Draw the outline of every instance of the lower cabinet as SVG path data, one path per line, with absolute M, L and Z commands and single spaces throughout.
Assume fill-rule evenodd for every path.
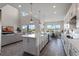
M 79 50 L 73 46 L 71 44 L 71 49 L 69 51 L 70 56 L 79 56 Z
M 72 45 L 68 40 L 68 39 L 64 39 L 63 44 L 64 42 L 64 49 L 67 56 L 79 56 L 79 50 Z M 69 39 L 69 40 L 70 40 L 71 39 Z
M 40 41 L 39 44 L 40 42 L 39 46 L 40 52 L 47 43 L 48 41 L 48 35 L 45 35 L 40 37 Z
M 36 38 L 30 38 L 26 37 L 28 38 L 23 38 L 23 51 L 29 53 L 33 55 L 38 55 L 38 47 L 36 43 L 36 41 L 37 43 Z
M 70 45 L 68 41 L 69 40 L 64 40 L 64 49 L 67 56 L 69 56 Z

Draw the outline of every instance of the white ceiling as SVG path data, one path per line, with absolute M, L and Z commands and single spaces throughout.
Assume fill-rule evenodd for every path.
M 40 18 L 41 20 L 55 20 L 56 18 L 57 20 L 63 20 L 68 10 L 68 11 L 71 5 L 71 3 L 34 3 L 32 4 L 32 16 L 38 19 Z M 31 5 L 29 3 L 26 3 L 26 4 L 25 3 L 12 3 L 8 5 L 11 5 L 19 10 L 21 16 L 23 12 L 26 14 L 26 17 L 28 17 L 30 15 L 30 11 L 31 11 Z M 5 3 L 0 3 L 0 8 L 1 8 L 6 5 Z M 18 7 L 18 5 L 21 5 L 22 7 Z M 56 8 L 51 7 L 54 6 L 55 4 Z M 39 10 L 40 10 L 40 13 L 39 13 Z M 53 13 L 56 12 L 56 14 Z M 8 3 L 7 4 L 8 4 Z

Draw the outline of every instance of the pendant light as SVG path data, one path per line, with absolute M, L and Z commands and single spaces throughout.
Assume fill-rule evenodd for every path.
M 31 7 L 31 14 L 30 12 L 31 16 L 30 23 L 33 23 L 32 16 L 32 3 L 30 3 Z
M 40 19 L 40 9 L 39 12 L 39 24 L 41 24 Z

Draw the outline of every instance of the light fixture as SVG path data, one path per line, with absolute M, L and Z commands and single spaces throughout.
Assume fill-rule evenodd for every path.
M 31 7 L 31 11 L 30 14 L 31 16 L 30 23 L 33 23 L 32 16 L 32 3 L 30 3 Z
M 41 24 L 40 19 L 40 10 L 38 11 L 39 13 L 39 24 Z
M 55 12 L 52 13 L 56 14 L 56 10 Z
M 31 18 L 30 23 L 33 23 L 33 20 Z
M 53 4 L 53 8 L 56 8 L 55 4 L 54 6 Z
M 79 11 L 79 6 L 78 9 Z
M 18 5 L 18 7 L 22 7 L 22 5 Z

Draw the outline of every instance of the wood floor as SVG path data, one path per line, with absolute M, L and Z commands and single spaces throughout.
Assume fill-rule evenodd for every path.
M 61 40 L 62 39 L 54 38 L 50 38 L 50 41 L 41 53 L 40 55 L 43 56 L 66 56 L 65 52 L 64 51 L 63 46 Z
M 62 44 L 61 39 L 52 38 L 54 39 L 51 38 L 49 43 L 48 43 L 44 49 L 41 53 L 40 56 L 65 56 L 65 55 Z M 1 55 L 4 56 L 22 56 L 23 51 L 22 47 L 22 43 L 24 42 L 17 42 L 19 43 L 15 43 L 7 46 L 2 47 Z M 28 56 L 26 53 L 24 56 Z

